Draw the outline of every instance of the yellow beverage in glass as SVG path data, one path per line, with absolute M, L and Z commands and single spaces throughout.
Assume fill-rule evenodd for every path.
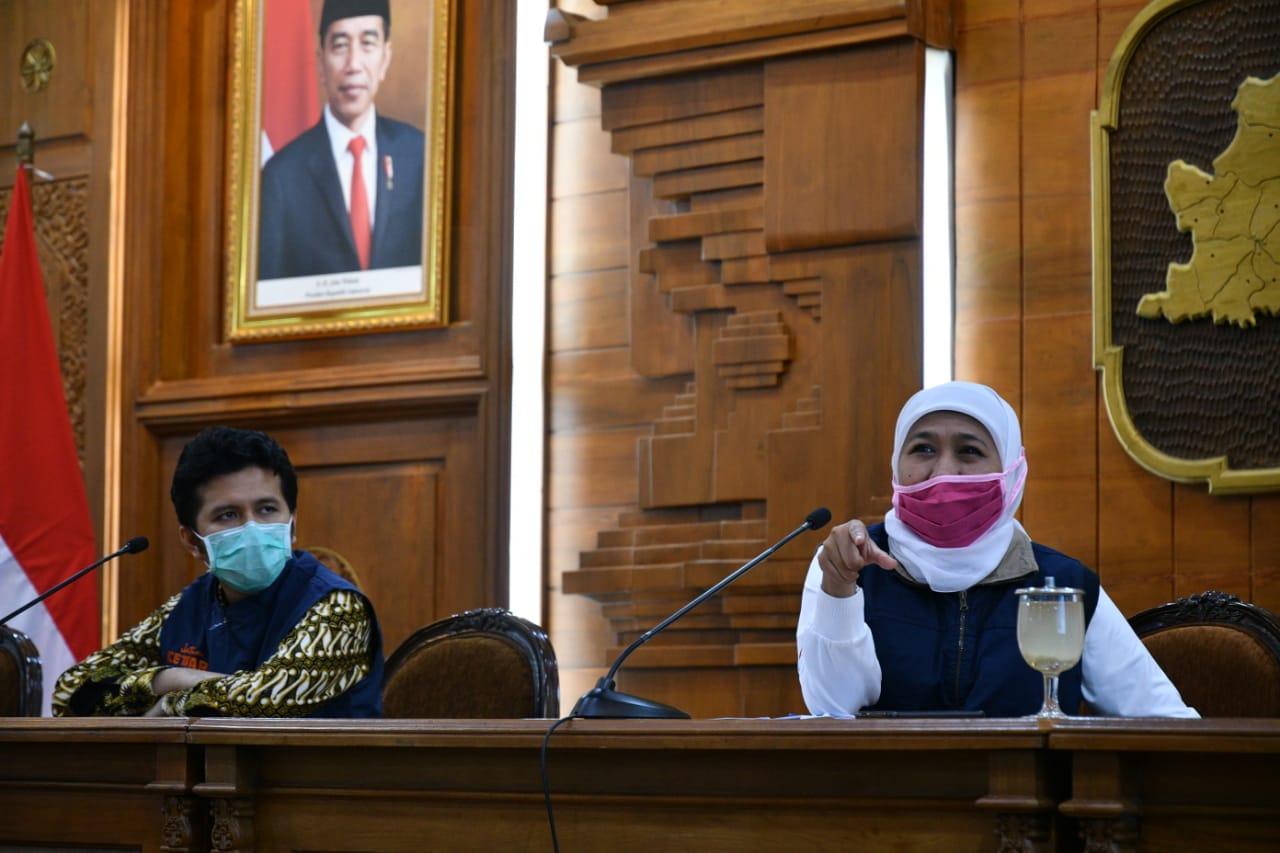
M 1078 600 L 1028 600 L 1020 607 L 1017 628 L 1017 639 L 1022 656 L 1031 667 L 1043 673 L 1059 673 L 1074 666 L 1081 657 L 1084 639 L 1084 621 L 1083 602 Z
M 1035 716 L 1039 718 L 1061 718 L 1067 716 L 1059 706 L 1057 698 L 1058 674 L 1074 666 L 1082 657 L 1085 635 L 1083 591 L 1079 589 L 1055 586 L 1053 577 L 1045 577 L 1045 586 L 1015 590 L 1018 598 L 1017 641 L 1021 655 L 1029 666 L 1043 674 L 1044 699 L 1041 709 Z

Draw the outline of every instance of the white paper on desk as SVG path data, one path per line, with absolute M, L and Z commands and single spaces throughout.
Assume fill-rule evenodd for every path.
M 799 714 L 789 714 L 784 716 L 774 717 L 767 716 L 746 718 L 742 717 L 728 717 L 710 718 L 717 720 L 802 720 L 824 719 L 847 720 L 857 719 L 856 715 L 848 714 L 821 714 L 817 715 Z

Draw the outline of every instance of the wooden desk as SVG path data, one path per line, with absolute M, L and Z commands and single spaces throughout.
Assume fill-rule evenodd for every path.
M 561 850 L 567 853 L 684 850 L 710 851 L 996 850 L 998 828 L 1019 842 L 1038 836 L 1025 850 L 1048 849 L 1056 801 L 1043 790 L 1052 756 L 1035 724 L 1018 721 L 958 721 L 705 720 L 701 721 L 574 721 L 555 731 L 549 750 L 549 775 Z M 422 851 L 427 850 L 550 851 L 551 845 L 540 774 L 539 753 L 547 721 L 380 721 L 370 724 L 313 722 L 284 725 L 241 720 L 193 721 L 189 742 L 205 749 L 206 775 L 194 792 L 212 801 L 213 839 L 253 839 L 255 843 L 215 845 L 218 850 Z
M 1043 727 L 1026 720 L 856 720 L 572 721 L 556 731 L 549 748 L 549 774 L 561 851 L 955 851 L 1167 851 L 1270 851 L 1280 836 L 1280 720 L 1191 721 L 1074 719 Z M 538 758 L 549 720 L 451 721 L 60 720 L 0 717 L 0 853 L 45 846 L 152 851 L 549 851 L 551 847 Z
M 1060 805 L 1061 813 L 1080 820 L 1080 829 L 1090 851 L 1159 851 L 1163 853 L 1280 850 L 1280 720 L 1170 720 L 1079 718 L 1055 724 L 1049 737 L 1050 750 L 1070 753 L 1072 796 Z
M 0 851 L 28 851 L 39 846 L 123 848 L 151 853 L 207 849 L 204 809 L 197 808 L 191 790 L 203 767 L 186 742 L 187 720 L 101 719 L 55 720 L 36 718 L 0 718 Z

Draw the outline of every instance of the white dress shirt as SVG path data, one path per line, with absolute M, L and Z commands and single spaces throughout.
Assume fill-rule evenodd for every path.
M 374 225 L 376 213 L 377 191 L 376 185 L 377 173 L 376 111 L 372 108 L 359 133 L 354 133 L 337 119 L 326 104 L 323 110 L 324 120 L 341 185 L 346 209 L 350 211 L 352 177 L 354 158 L 348 147 L 352 138 L 358 135 L 363 137 L 366 143 L 362 156 L 361 167 L 368 204 L 370 228 Z
M 821 590 L 822 572 L 815 556 L 806 576 L 797 633 L 798 669 L 803 696 L 810 714 L 848 716 L 879 701 L 881 672 L 872 635 L 864 616 L 865 596 L 860 590 L 848 598 L 834 598 Z M 1082 662 L 1083 698 L 1101 714 L 1115 716 L 1185 717 L 1198 718 L 1199 714 L 1183 702 L 1177 690 L 1104 590 L 1100 588 L 1097 607 L 1086 631 Z

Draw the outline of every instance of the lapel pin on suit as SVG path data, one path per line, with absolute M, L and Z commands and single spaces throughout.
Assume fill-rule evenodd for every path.
M 393 182 L 393 163 L 391 155 L 384 155 L 384 169 L 386 181 L 386 188 L 388 191 L 392 191 L 394 187 Z

